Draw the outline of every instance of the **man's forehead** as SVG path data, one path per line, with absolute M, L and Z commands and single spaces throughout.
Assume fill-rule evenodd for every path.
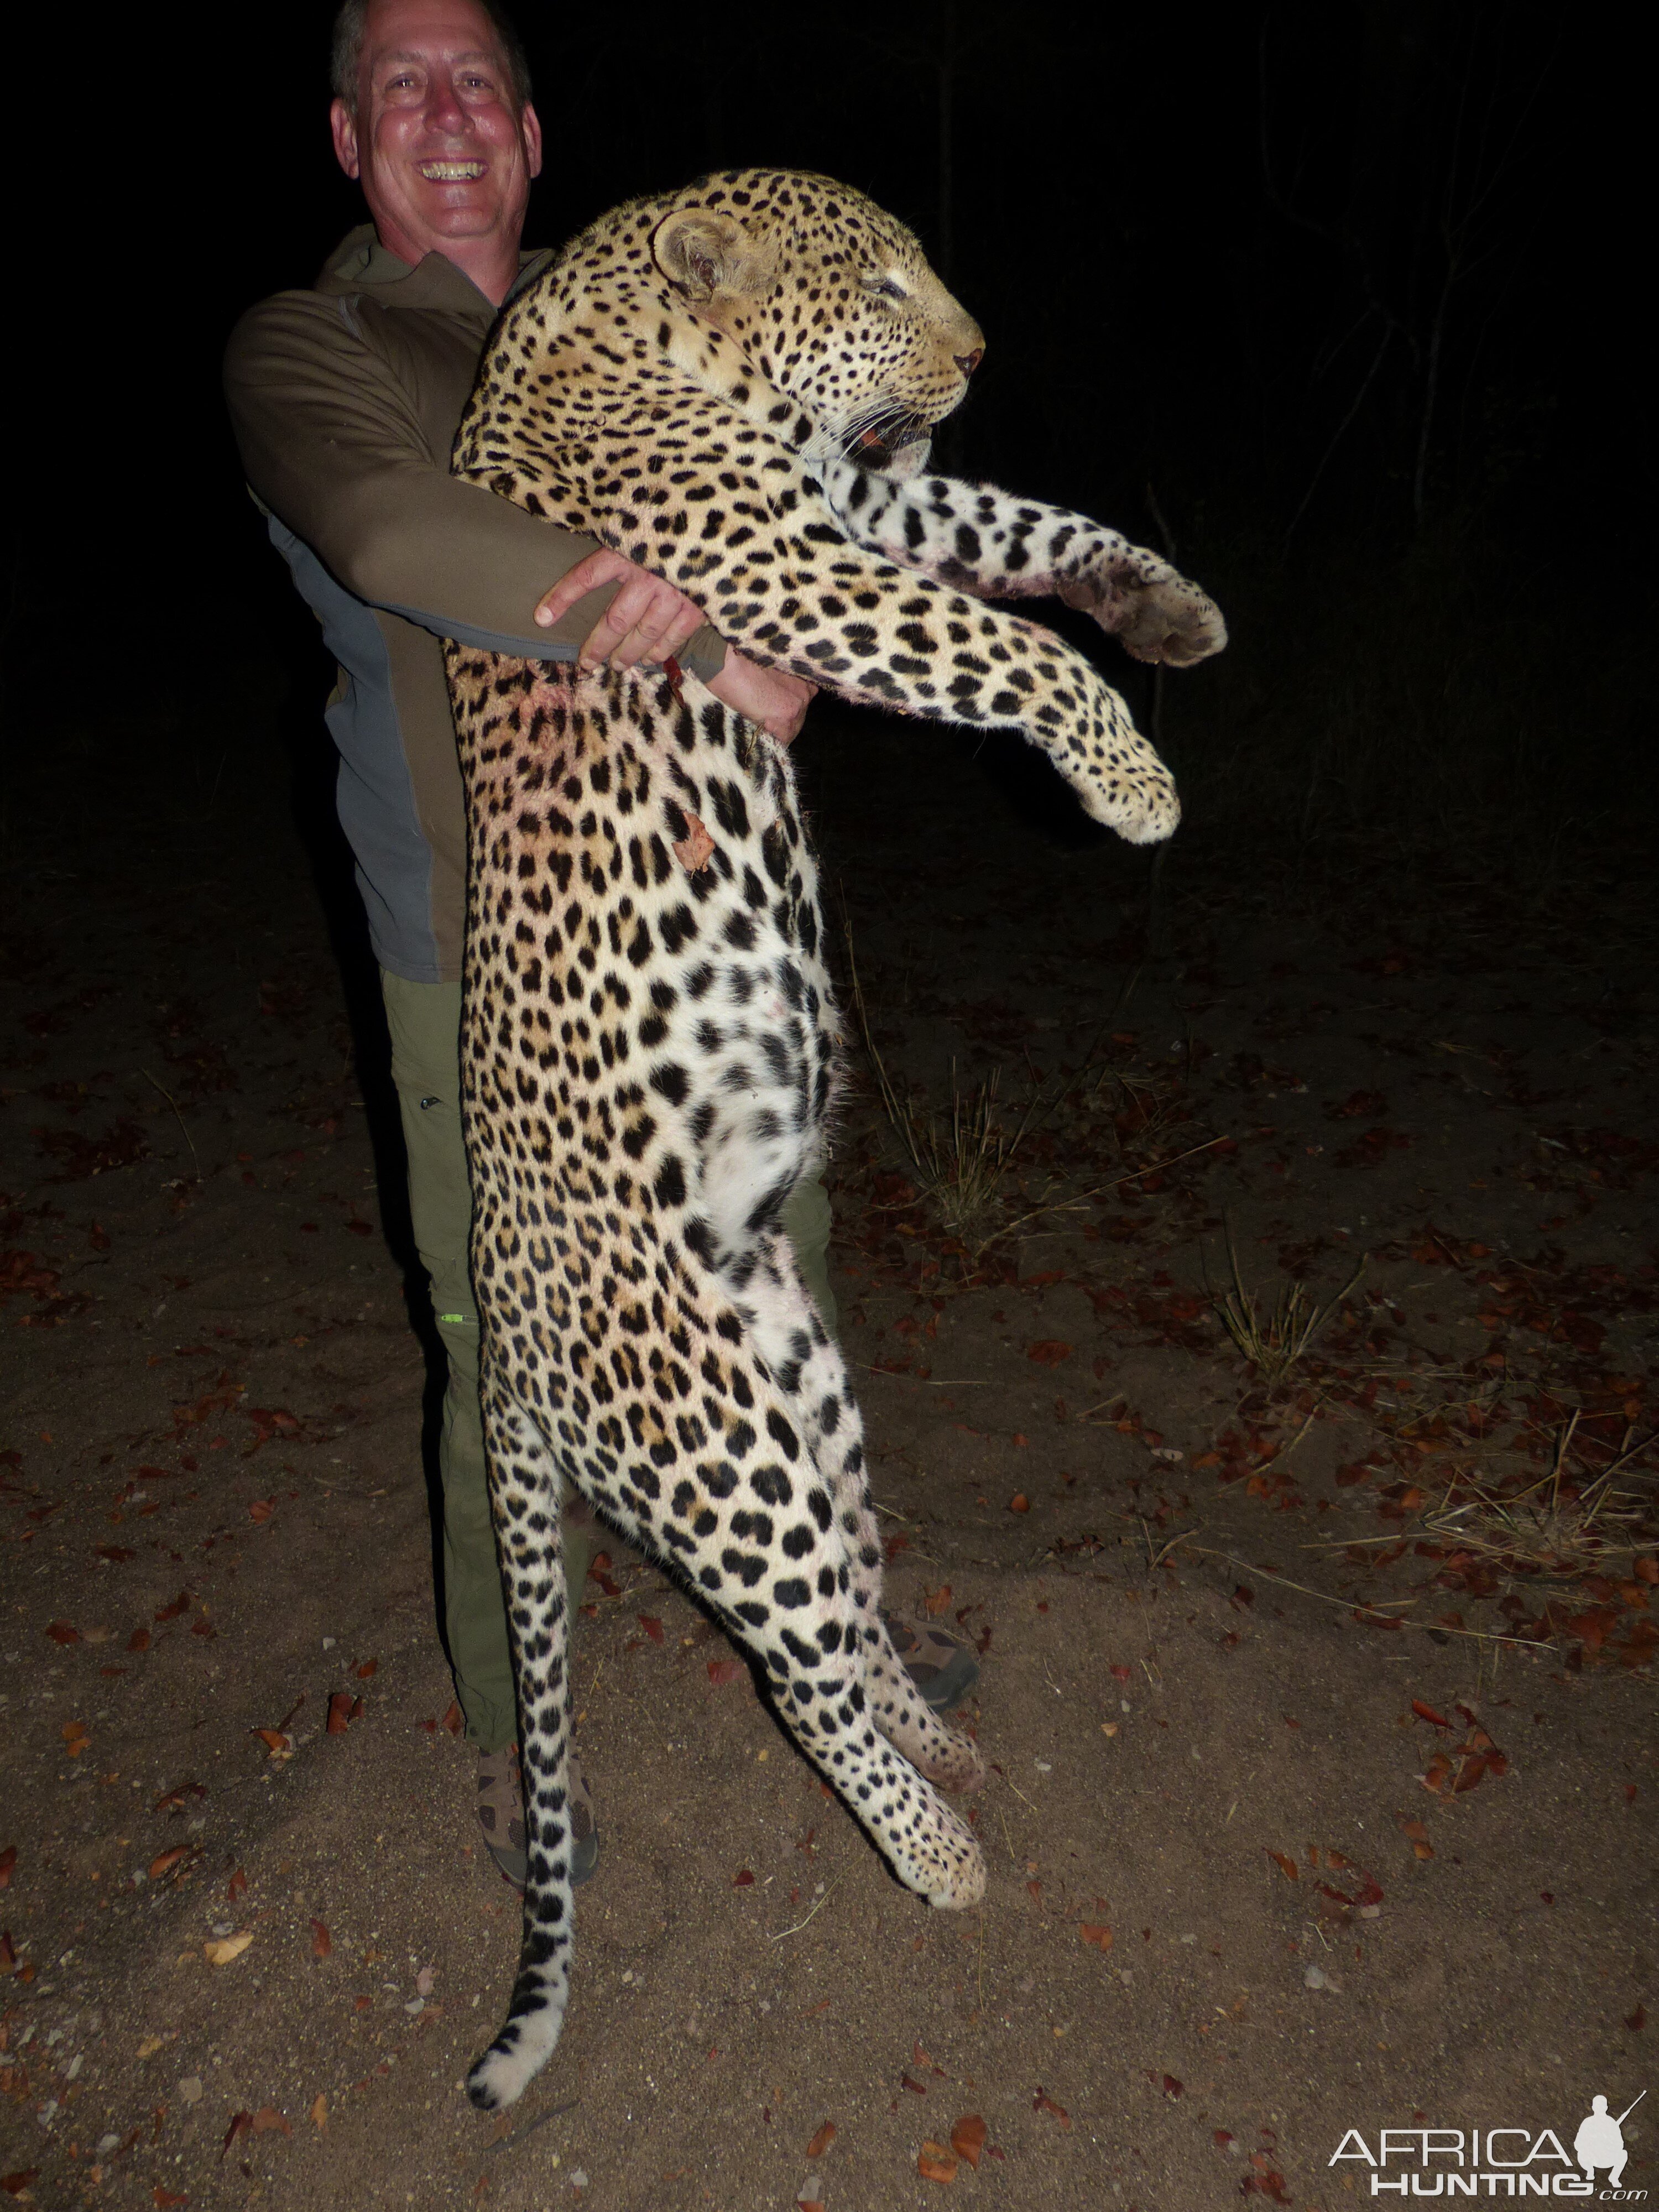
M 365 23 L 364 59 L 374 67 L 388 61 L 416 61 L 440 56 L 451 61 L 484 60 L 502 66 L 506 58 L 487 15 L 465 0 L 372 0 Z
M 454 62 L 485 61 L 500 65 L 504 59 L 497 48 L 477 46 L 455 47 L 441 40 L 426 40 L 419 45 L 372 46 L 369 52 L 372 64 L 417 62 L 431 58 L 436 52 Z

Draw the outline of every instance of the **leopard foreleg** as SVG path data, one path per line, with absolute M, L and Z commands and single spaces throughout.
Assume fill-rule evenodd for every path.
M 999 490 L 933 475 L 900 481 L 833 459 L 821 465 L 823 495 L 850 538 L 875 552 L 963 591 L 993 599 L 1051 596 L 1089 612 L 1137 659 L 1183 667 L 1219 651 L 1226 643 L 1225 623 L 1212 600 L 1166 561 L 1083 515 Z

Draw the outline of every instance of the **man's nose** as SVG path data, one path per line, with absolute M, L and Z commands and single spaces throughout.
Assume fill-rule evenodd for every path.
M 426 107 L 425 120 L 428 127 L 447 133 L 456 133 L 465 127 L 465 111 L 451 81 L 441 76 L 434 78 L 429 87 Z

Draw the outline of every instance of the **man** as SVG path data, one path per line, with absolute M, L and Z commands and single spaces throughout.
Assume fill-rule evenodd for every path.
M 521 1887 L 525 1860 L 511 1659 L 486 1489 L 477 1392 L 477 1324 L 468 1269 L 469 1196 L 459 1119 L 459 1030 L 465 860 L 462 791 L 439 641 L 445 636 L 526 657 L 629 665 L 677 657 L 721 700 L 787 744 L 798 732 L 813 687 L 729 650 L 692 603 L 665 582 L 448 474 L 449 452 L 496 308 L 548 260 L 519 246 L 543 144 L 521 49 L 494 0 L 347 0 L 336 21 L 332 139 L 341 167 L 361 183 L 373 222 L 347 236 L 312 291 L 278 295 L 243 318 L 227 349 L 226 392 L 249 483 L 340 667 L 326 716 L 341 752 L 338 801 L 380 963 L 409 1163 L 411 1215 L 450 1368 L 440 1439 L 447 1634 L 468 1739 L 479 1751 L 479 1815 L 497 1865 Z M 942 1710 L 964 1695 L 977 1669 L 964 1646 L 894 1625 L 924 1695 Z M 833 1323 L 827 1268 L 828 1199 L 816 1182 L 797 1190 L 786 1220 L 807 1285 Z M 579 1594 L 589 1555 L 586 1510 L 575 1502 L 564 1515 L 567 1577 Z M 591 1874 L 599 1852 L 590 1807 L 576 1806 L 577 1881 Z

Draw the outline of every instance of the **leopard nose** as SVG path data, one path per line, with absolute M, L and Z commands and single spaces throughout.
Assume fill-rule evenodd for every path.
M 976 370 L 983 358 L 983 346 L 974 348 L 969 353 L 954 356 L 957 365 L 965 376 L 970 376 Z

